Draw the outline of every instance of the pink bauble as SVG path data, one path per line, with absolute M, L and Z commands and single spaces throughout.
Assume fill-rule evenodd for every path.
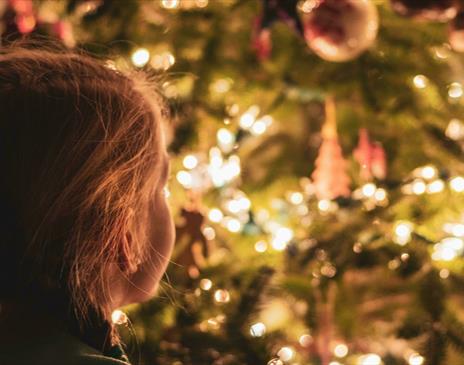
M 460 11 L 456 16 L 449 24 L 449 42 L 453 50 L 459 52 L 464 52 L 464 11 Z
M 378 14 L 375 5 L 369 0 L 320 0 L 318 4 L 305 16 L 305 38 L 308 45 L 317 55 L 324 59 L 329 61 L 340 62 L 352 60 L 369 47 L 375 41 L 378 29 Z

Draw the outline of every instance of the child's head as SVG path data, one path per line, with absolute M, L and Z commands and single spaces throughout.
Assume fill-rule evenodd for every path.
M 107 318 L 115 307 L 132 302 L 142 301 L 151 297 L 166 267 L 173 245 L 172 219 L 164 195 L 168 165 L 165 143 L 162 134 L 162 102 L 145 75 L 138 73 L 128 76 L 84 55 L 48 47 L 43 48 L 15 45 L 0 49 L 0 162 L 2 169 L 0 181 L 0 301 L 23 301 L 36 294 L 45 297 L 50 294 L 65 293 L 81 321 L 93 310 Z

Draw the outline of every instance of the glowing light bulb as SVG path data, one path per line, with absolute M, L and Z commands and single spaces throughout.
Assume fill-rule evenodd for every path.
M 208 6 L 209 1 L 207 0 L 195 0 L 195 2 L 196 6 L 200 8 L 204 8 Z
M 313 339 L 311 335 L 307 334 L 304 334 L 300 336 L 298 341 L 301 346 L 306 347 L 310 346 L 313 341 Z
M 162 7 L 163 7 L 167 9 L 174 9 L 178 7 L 180 3 L 180 0 L 162 0 L 161 3 Z
M 226 226 L 226 227 L 230 232 L 235 233 L 239 232 L 241 229 L 241 222 L 234 218 L 231 218 L 227 221 Z
M 373 197 L 376 191 L 376 185 L 372 183 L 368 183 L 362 186 L 362 192 L 365 197 Z
M 454 118 L 452 118 L 448 125 L 445 133 L 448 138 L 455 140 L 459 140 L 463 138 L 464 138 L 464 124 L 461 120 Z
M 188 188 L 192 187 L 192 184 L 193 180 L 191 175 L 189 172 L 181 170 L 176 174 L 176 178 L 180 184 L 186 188 Z
M 463 91 L 462 86 L 459 82 L 454 82 L 449 86 L 448 91 L 448 95 L 452 98 L 459 98 L 463 95 Z
M 331 206 L 331 202 L 328 200 L 323 199 L 318 202 L 318 209 L 324 212 L 330 211 L 329 210 Z
M 254 337 L 260 337 L 264 335 L 266 331 L 266 328 L 264 324 L 260 322 L 259 322 L 252 325 L 251 324 L 250 330 L 250 334 Z
M 348 353 L 348 348 L 346 344 L 339 344 L 335 346 L 334 351 L 335 356 L 339 357 L 340 358 L 345 357 Z
M 261 120 L 257 120 L 252 126 L 251 129 L 251 133 L 254 135 L 260 135 L 264 133 L 266 131 L 267 127 L 265 123 Z
M 462 176 L 458 176 L 453 178 L 450 180 L 450 186 L 453 191 L 458 192 L 463 192 L 464 190 L 464 179 Z
M 358 361 L 358 365 L 381 365 L 381 357 L 376 354 L 370 353 L 372 354 L 367 354 L 359 357 Z
M 290 194 L 289 199 L 292 204 L 297 205 L 302 203 L 304 198 L 302 193 L 298 192 L 294 192 Z
M 217 208 L 213 208 L 209 211 L 208 216 L 209 220 L 213 222 L 218 223 L 223 219 L 223 214 L 221 210 Z
M 416 179 L 412 184 L 412 192 L 417 195 L 421 195 L 421 194 L 425 193 L 427 187 L 424 181 L 420 180 L 421 179 Z
M 215 236 L 216 238 L 216 233 L 214 229 L 214 228 L 207 226 L 203 228 L 202 232 L 206 239 L 209 240 L 214 240 Z
M 411 235 L 413 228 L 412 224 L 409 222 L 403 221 L 399 221 L 395 226 L 395 242 L 401 245 L 405 245 L 406 243 L 410 241 Z
M 292 348 L 288 347 L 282 347 L 278 352 L 277 354 L 282 361 L 288 361 L 292 359 L 294 355 L 294 352 Z
M 200 280 L 200 288 L 205 291 L 209 291 L 212 287 L 212 281 L 209 279 L 208 279 L 205 278 Z
M 266 251 L 268 246 L 267 242 L 262 240 L 261 240 L 257 242 L 256 242 L 254 247 L 257 252 L 262 253 Z
M 112 312 L 111 317 L 113 323 L 119 325 L 124 324 L 128 322 L 128 318 L 126 314 L 122 311 L 117 309 Z
M 413 79 L 414 86 L 417 88 L 422 89 L 426 87 L 428 83 L 428 79 L 426 76 L 422 75 L 416 75 Z
M 188 169 L 194 169 L 198 164 L 198 159 L 193 155 L 188 155 L 184 157 L 183 162 L 184 167 Z
M 464 224 L 455 224 L 453 225 L 452 226 L 451 231 L 454 236 L 460 237 L 464 237 Z
M 385 200 L 386 200 L 387 194 L 386 190 L 382 188 L 380 188 L 376 190 L 374 196 L 377 201 L 381 202 Z
M 430 193 L 438 193 L 443 191 L 445 187 L 445 185 L 443 181 L 441 180 L 436 180 L 427 185 L 427 192 Z
M 222 128 L 218 130 L 217 134 L 217 138 L 220 148 L 225 151 L 230 151 L 232 148 L 235 141 L 234 135 L 228 130 L 224 128 Z
M 293 231 L 290 229 L 286 227 L 279 227 L 275 233 L 273 235 L 271 242 L 272 247 L 277 251 L 281 251 L 285 249 L 287 245 L 293 237 Z
M 437 169 L 433 166 L 429 165 L 424 167 L 421 169 L 421 175 L 424 179 L 428 179 L 429 180 L 435 178 L 437 174 Z
M 251 128 L 255 120 L 255 119 L 254 115 L 248 112 L 245 112 L 240 118 L 239 122 L 239 126 L 243 129 L 247 130 Z
M 449 277 L 450 273 L 451 272 L 447 269 L 441 269 L 439 272 L 439 274 L 440 278 L 445 279 L 447 279 Z
M 219 289 L 215 291 L 214 296 L 215 301 L 219 303 L 226 303 L 230 301 L 230 295 L 228 291 L 223 289 Z
M 133 52 L 131 58 L 132 63 L 137 67 L 141 67 L 145 66 L 148 62 L 150 58 L 150 54 L 148 50 L 145 48 L 139 48 Z
M 423 357 L 417 353 L 416 353 L 409 355 L 408 361 L 409 365 L 422 365 L 424 362 L 424 357 Z

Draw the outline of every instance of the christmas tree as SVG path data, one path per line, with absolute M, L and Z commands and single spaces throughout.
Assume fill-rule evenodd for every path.
M 107 61 L 108 68 L 139 68 L 157 76 L 171 113 L 168 131 L 172 160 L 171 201 L 177 222 L 177 247 L 157 297 L 149 302 L 128 307 L 114 313 L 134 364 L 159 365 L 249 364 L 300 365 L 464 365 L 464 213 L 464 122 L 459 119 L 464 109 L 463 85 L 464 7 L 461 1 L 443 0 L 259 0 L 5 0 L 0 2 L 2 44 L 21 37 L 45 34 L 59 38 L 69 48 L 79 47 Z

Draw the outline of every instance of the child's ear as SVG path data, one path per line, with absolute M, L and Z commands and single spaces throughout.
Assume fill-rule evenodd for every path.
M 130 224 L 133 216 L 133 212 L 132 210 L 128 217 L 125 231 L 126 232 L 123 236 L 120 243 L 118 255 L 118 265 L 122 272 L 131 274 L 137 271 L 137 264 L 134 253 L 135 249 L 133 246 L 134 242 L 132 234 L 129 229 Z
M 118 265 L 122 272 L 130 274 L 137 271 L 137 266 L 135 262 L 134 256 L 132 252 L 133 251 L 132 244 L 133 240 L 130 232 L 127 232 L 123 237 L 121 244 L 120 242 L 119 254 Z

